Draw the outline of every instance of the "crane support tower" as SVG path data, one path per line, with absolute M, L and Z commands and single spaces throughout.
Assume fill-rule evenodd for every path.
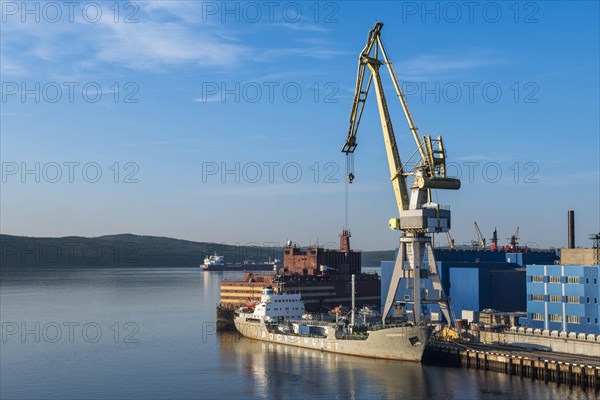
M 443 290 L 439 277 L 433 250 L 431 234 L 448 232 L 451 226 L 450 210 L 432 202 L 431 189 L 445 189 L 456 190 L 460 188 L 460 180 L 446 177 L 446 154 L 441 135 L 434 139 L 428 135 L 420 137 L 395 73 L 384 47 L 380 36 L 383 23 L 377 22 L 369 34 L 367 43 L 359 55 L 356 89 L 350 117 L 350 126 L 346 142 L 341 151 L 347 155 L 347 180 L 352 183 L 354 176 L 352 156 L 357 146 L 356 138 L 358 129 L 371 84 L 374 85 L 386 150 L 392 184 L 400 217 L 390 219 L 389 224 L 390 228 L 401 231 L 397 256 L 382 316 L 383 325 L 394 303 L 399 284 L 403 281 L 413 290 L 408 303 L 413 305 L 412 322 L 416 324 L 425 323 L 421 310 L 421 304 L 438 303 L 449 325 L 453 325 L 453 321 L 450 317 L 449 304 Z M 398 150 L 392 122 L 388 108 L 380 73 L 380 66 L 386 65 L 416 146 L 414 153 L 403 163 Z M 421 278 L 431 278 L 436 295 L 429 299 L 421 289 Z

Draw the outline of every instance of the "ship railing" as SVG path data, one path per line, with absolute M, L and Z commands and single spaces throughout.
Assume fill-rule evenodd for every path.
M 288 322 L 292 323 L 296 323 L 308 326 L 333 327 L 337 326 L 336 325 L 336 324 L 332 322 L 321 321 L 317 320 L 307 320 L 301 319 L 299 320 L 291 320 Z
M 326 335 L 321 334 L 305 333 L 293 333 L 293 332 L 288 335 L 293 336 L 305 338 L 317 338 L 321 339 L 329 337 Z
M 369 337 L 368 333 L 364 332 L 355 332 L 355 333 L 344 335 L 343 334 L 343 339 L 348 340 L 365 340 Z
M 264 285 L 270 286 L 273 284 L 270 282 L 266 282 L 254 281 L 250 282 L 237 279 L 230 279 L 224 278 L 223 277 L 222 282 L 232 282 L 236 283 L 245 284 Z M 255 274 L 254 277 L 267 277 L 270 275 L 263 275 Z
M 388 324 L 384 325 L 378 324 L 371 325 L 368 329 L 371 331 L 375 331 L 383 329 L 394 328 L 411 326 L 411 324 L 401 323 L 399 324 Z

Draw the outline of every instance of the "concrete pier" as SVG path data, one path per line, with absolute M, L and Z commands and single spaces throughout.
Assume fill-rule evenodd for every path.
M 575 356 L 563 353 L 547 352 L 533 352 L 516 349 L 509 349 L 480 344 L 461 344 L 436 341 L 431 341 L 425 353 L 423 361 L 426 364 L 440 364 L 450 366 L 471 368 L 481 370 L 498 372 L 527 379 L 540 380 L 562 384 L 574 385 L 596 389 L 600 389 L 600 359 L 595 357 Z

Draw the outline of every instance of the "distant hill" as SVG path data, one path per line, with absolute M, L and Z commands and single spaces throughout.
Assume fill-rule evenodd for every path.
M 23 267 L 28 268 L 75 267 L 197 267 L 207 254 L 217 253 L 225 256 L 226 262 L 241 262 L 245 260 L 265 261 L 276 258 L 283 259 L 283 247 L 242 246 L 205 242 L 195 242 L 164 237 L 144 236 L 129 234 L 118 234 L 91 238 L 74 236 L 57 238 L 47 238 L 0 235 L 0 267 L 5 268 Z M 362 253 L 363 266 L 379 266 L 381 260 L 394 260 L 394 251 L 373 251 Z

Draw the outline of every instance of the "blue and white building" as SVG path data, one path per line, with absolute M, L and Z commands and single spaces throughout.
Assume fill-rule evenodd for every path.
M 593 334 L 600 335 L 600 265 L 527 265 L 526 269 L 527 289 L 527 318 L 520 321 L 529 328 Z
M 501 251 L 452 251 L 436 249 L 435 254 L 442 285 L 446 294 L 450 297 L 451 305 L 456 317 L 460 318 L 463 310 L 476 311 L 482 311 L 486 309 L 493 309 L 504 312 L 525 311 L 527 306 L 525 264 L 544 263 L 554 264 L 558 257 L 554 251 L 546 251 L 515 253 L 509 253 Z M 385 302 L 394 266 L 394 261 L 381 261 L 381 285 L 382 303 Z M 396 301 L 401 302 L 410 296 L 411 279 L 407 279 L 408 286 L 400 286 L 396 295 Z M 423 305 L 422 313 L 429 317 L 428 313 L 440 311 L 438 305 Z M 425 278 L 422 282 L 424 292 L 433 291 L 433 285 Z

